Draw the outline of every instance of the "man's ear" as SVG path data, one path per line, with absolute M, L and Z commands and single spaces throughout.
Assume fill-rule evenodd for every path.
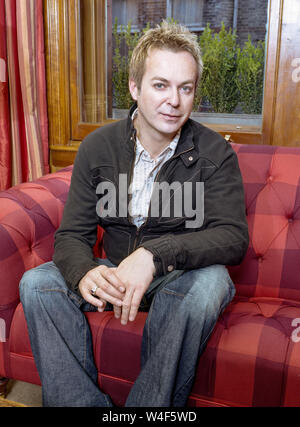
M 138 95 L 138 89 L 136 84 L 134 80 L 130 79 L 129 80 L 129 89 L 132 97 L 134 101 L 137 101 Z

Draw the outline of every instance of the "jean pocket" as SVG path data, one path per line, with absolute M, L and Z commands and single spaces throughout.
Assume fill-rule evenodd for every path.
M 67 295 L 74 304 L 79 308 L 81 308 L 81 307 L 84 303 L 88 304 L 84 299 L 83 297 L 82 297 L 78 294 L 70 289 L 67 290 Z

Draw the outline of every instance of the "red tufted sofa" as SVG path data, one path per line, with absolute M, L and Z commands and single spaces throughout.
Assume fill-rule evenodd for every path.
M 195 382 L 188 404 L 192 406 L 300 406 L 300 148 L 232 144 L 238 156 L 245 187 L 245 201 L 250 233 L 250 242 L 247 254 L 241 265 L 228 268 L 237 288 L 236 297 L 221 316 L 210 338 L 205 352 L 201 355 Z M 59 172 L 45 176 L 35 182 L 22 184 L 0 194 L 0 376 L 38 384 L 40 380 L 31 352 L 23 310 L 19 302 L 18 283 L 24 271 L 51 259 L 53 251 L 53 235 L 60 222 L 70 182 L 72 166 Z M 123 405 L 130 388 L 139 371 L 139 358 L 142 332 L 146 313 L 139 313 L 137 321 L 124 327 L 110 312 L 86 314 L 93 336 L 95 360 L 98 368 L 100 387 L 111 396 L 116 405 Z

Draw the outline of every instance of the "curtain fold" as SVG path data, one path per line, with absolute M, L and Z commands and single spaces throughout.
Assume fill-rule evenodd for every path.
M 44 174 L 49 172 L 48 137 L 48 125 L 46 95 L 46 81 L 43 24 L 43 0 L 0 0 L 0 10 L 5 10 L 5 37 L 0 37 L 6 41 L 7 58 L 3 60 L 7 62 L 9 97 L 9 111 L 10 117 L 9 121 L 3 117 L 3 121 L 8 122 L 10 127 L 9 132 L 0 142 L 0 148 L 9 146 L 11 155 L 10 182 L 5 183 L 1 177 L 1 185 L 3 189 L 21 182 L 34 180 Z M 4 97 L 0 93 L 0 104 L 4 104 Z M 1 157 L 0 164 L 4 163 Z M 2 124 L 2 113 L 0 119 Z
M 10 187 L 12 182 L 11 175 L 11 139 L 10 126 L 9 97 L 8 84 L 7 61 L 6 35 L 5 14 L 5 7 L 4 0 L 0 0 L 0 35 L 1 33 L 0 42 L 0 190 Z

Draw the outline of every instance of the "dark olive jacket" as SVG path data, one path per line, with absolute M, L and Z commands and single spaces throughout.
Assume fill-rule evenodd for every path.
M 128 190 L 128 200 L 124 190 L 130 184 L 133 171 L 135 155 L 135 130 L 129 115 L 128 119 L 121 120 L 98 129 L 87 136 L 80 146 L 75 160 L 70 188 L 61 224 L 55 235 L 55 245 L 54 260 L 71 289 L 78 291 L 78 283 L 87 272 L 98 265 L 93 257 L 93 248 L 97 239 L 97 225 L 104 228 L 104 249 L 108 258 L 116 265 L 141 245 L 153 253 L 155 262 L 157 276 L 165 274 L 173 269 L 188 270 L 215 264 L 232 265 L 240 263 L 248 247 L 248 229 L 245 214 L 245 207 L 243 185 L 236 155 L 231 146 L 217 133 L 190 119 L 183 126 L 175 154 L 162 167 L 156 178 L 157 183 L 178 184 L 177 190 L 166 193 L 159 191 L 158 210 L 155 215 L 151 215 L 151 208 L 147 220 L 139 229 L 131 222 L 129 213 L 124 214 L 124 204 L 118 204 L 121 196 L 130 203 L 130 191 Z M 109 215 L 101 218 L 99 201 L 108 196 L 100 185 L 109 182 L 115 189 L 115 204 Z M 192 220 L 191 213 L 195 213 L 200 200 L 204 209 L 201 223 L 194 220 L 192 227 L 187 227 L 187 220 Z M 186 182 L 191 182 L 192 194 L 182 191 Z M 178 212 L 178 189 L 182 196 L 182 207 L 180 216 Z M 197 194 L 197 182 L 202 184 L 202 193 Z M 166 194 L 169 195 L 169 209 L 166 214 Z M 188 194 L 190 198 L 184 201 L 184 194 Z M 108 211 L 108 203 L 101 206 Z M 176 201 L 177 211 L 173 209 Z M 185 205 L 190 205 L 188 210 Z

